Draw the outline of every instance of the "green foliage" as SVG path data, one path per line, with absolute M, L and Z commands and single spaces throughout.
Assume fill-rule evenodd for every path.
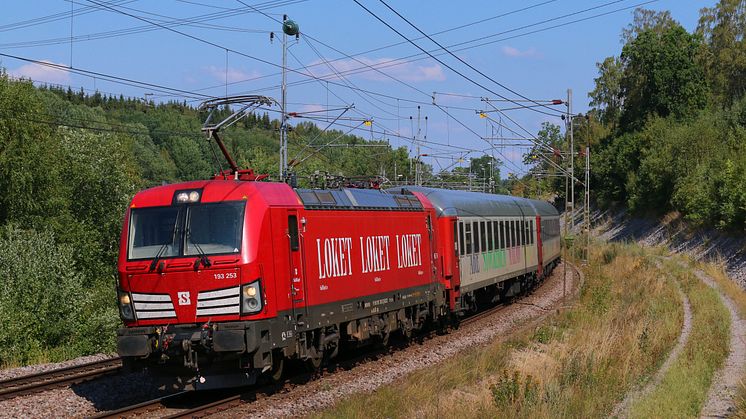
M 623 33 L 624 44 L 617 67 L 615 57 L 607 58 L 599 67 L 596 89 L 589 95 L 610 132 L 604 136 L 592 153 L 592 187 L 600 204 L 624 203 L 633 211 L 659 213 L 676 209 L 695 225 L 711 225 L 725 230 L 746 231 L 746 112 L 746 102 L 741 99 L 746 88 L 746 44 L 743 40 L 746 11 L 739 0 L 722 0 L 714 8 L 702 9 L 699 28 L 695 34 L 689 34 L 667 14 L 641 10 L 635 13 L 635 21 Z M 615 104 L 621 104 L 617 118 L 613 112 Z
M 621 93 L 624 98 L 624 106 L 620 117 L 623 128 L 628 130 L 637 128 L 649 117 L 655 115 L 664 116 L 673 115 L 679 118 L 690 117 L 706 105 L 708 91 L 703 71 L 696 59 L 700 44 L 699 38 L 695 35 L 688 34 L 682 26 L 676 25 L 661 31 L 649 30 L 643 31 L 634 39 L 623 47 L 621 57 L 622 64 L 624 69 L 621 81 Z
M 11 224 L 0 228 L 0 315 L 3 320 L 3 326 L 0 330 L 0 365 L 10 363 L 27 363 L 50 349 L 62 347 L 74 348 L 87 353 L 111 348 L 114 325 L 111 309 L 103 308 L 101 296 L 106 294 L 89 293 L 84 286 L 84 278 L 76 267 L 71 246 L 56 244 L 53 233 L 21 229 Z
M 499 408 L 509 407 L 519 410 L 525 406 L 531 405 L 537 401 L 540 397 L 540 390 L 539 383 L 530 375 L 525 376 L 518 371 L 513 371 L 512 375 L 509 371 L 504 371 L 498 378 L 498 382 L 490 386 L 495 405 Z

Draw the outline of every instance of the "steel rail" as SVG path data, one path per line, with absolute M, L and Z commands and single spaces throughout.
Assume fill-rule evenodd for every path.
M 5 400 L 24 395 L 36 393 L 52 389 L 88 381 L 105 375 L 109 375 L 121 372 L 122 364 L 121 359 L 117 357 L 88 363 L 81 365 L 67 367 L 18 377 L 6 380 L 0 381 L 0 400 Z

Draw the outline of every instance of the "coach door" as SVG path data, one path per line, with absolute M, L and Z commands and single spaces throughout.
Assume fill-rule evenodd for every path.
M 301 233 L 300 233 L 298 216 L 297 211 L 292 210 L 288 212 L 288 224 L 287 235 L 289 242 L 290 291 L 291 307 L 296 321 L 299 315 L 305 313 L 305 297 L 306 293 L 304 276 Z
M 539 278 L 543 278 L 543 245 L 541 223 L 541 218 L 538 214 L 536 217 L 536 232 L 535 230 L 536 238 L 536 242 L 538 262 L 537 271 Z

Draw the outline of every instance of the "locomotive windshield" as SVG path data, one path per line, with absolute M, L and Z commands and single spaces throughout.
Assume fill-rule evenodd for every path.
M 130 260 L 199 255 L 204 254 L 208 255 L 236 253 L 240 252 L 245 202 L 222 202 L 164 207 L 132 209 L 128 241 L 128 256 Z

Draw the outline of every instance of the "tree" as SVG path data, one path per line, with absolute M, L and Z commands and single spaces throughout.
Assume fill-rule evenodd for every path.
M 689 34 L 679 24 L 669 28 L 658 30 L 649 29 L 638 34 L 636 38 L 623 47 L 621 58 L 624 68 L 621 83 L 621 91 L 623 98 L 623 107 L 621 117 L 622 128 L 628 130 L 639 129 L 648 117 L 654 115 L 665 116 L 672 115 L 678 118 L 690 117 L 706 105 L 708 90 L 703 69 L 696 58 L 700 45 L 700 37 Z
M 701 9 L 697 32 L 704 40 L 706 47 L 706 54 L 703 54 L 702 60 L 708 74 L 708 78 L 716 95 L 720 102 L 727 106 L 745 94 L 746 90 L 746 0 L 720 0 L 715 7 Z
M 623 44 L 627 44 L 635 40 L 643 32 L 651 31 L 660 33 L 679 25 L 672 17 L 669 11 L 656 11 L 642 8 L 638 8 L 634 10 L 633 22 L 626 27 L 622 29 L 620 40 Z
M 602 62 L 596 64 L 600 76 L 594 79 L 595 87 L 588 95 L 591 99 L 590 106 L 594 107 L 598 110 L 599 118 L 603 123 L 615 126 L 618 120 L 623 104 L 623 99 L 621 93 L 622 65 L 621 60 L 617 57 L 608 57 Z

